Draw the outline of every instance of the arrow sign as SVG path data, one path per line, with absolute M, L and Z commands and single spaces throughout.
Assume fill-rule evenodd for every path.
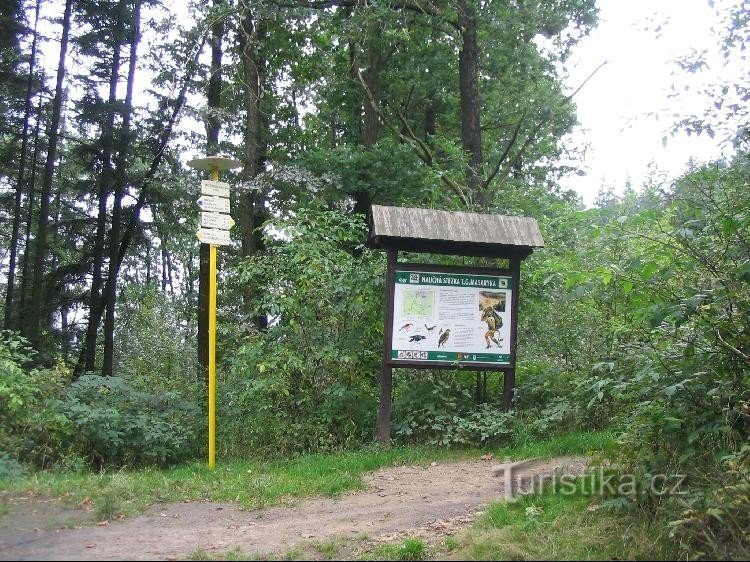
M 226 198 L 230 198 L 230 187 L 228 183 L 218 181 L 206 180 L 201 180 L 201 194 L 206 195 Z
M 231 241 L 228 230 L 213 229 L 201 228 L 196 234 L 201 243 L 221 246 L 222 245 L 230 245 Z
M 226 214 L 206 212 L 201 212 L 201 227 L 208 228 L 213 228 L 225 230 L 231 229 L 235 222 L 232 217 Z
M 218 197 L 203 195 L 197 201 L 197 203 L 201 208 L 204 211 L 223 213 L 230 213 L 230 203 L 229 199 Z

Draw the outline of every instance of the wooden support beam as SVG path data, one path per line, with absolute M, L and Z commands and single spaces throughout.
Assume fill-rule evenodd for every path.
M 517 325 L 520 287 L 520 265 L 521 261 L 518 257 L 510 259 L 510 268 L 511 272 L 513 289 L 512 296 L 511 323 L 511 339 L 512 343 L 510 352 L 512 369 L 505 371 L 503 385 L 503 410 L 507 412 L 512 408 L 512 401 L 515 389 L 515 373 L 517 346 Z
M 384 445 L 390 444 L 391 434 L 391 411 L 392 389 L 392 368 L 390 364 L 390 353 L 392 341 L 393 308 L 394 292 L 394 273 L 398 257 L 398 250 L 387 249 L 387 258 L 386 289 L 383 362 L 380 381 L 380 400 L 376 431 L 377 440 Z

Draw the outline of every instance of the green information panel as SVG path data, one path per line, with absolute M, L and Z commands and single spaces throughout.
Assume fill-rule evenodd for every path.
M 392 341 L 390 356 L 393 361 L 451 363 L 510 365 L 511 335 L 512 278 L 505 276 L 441 273 L 396 270 L 395 275 Z

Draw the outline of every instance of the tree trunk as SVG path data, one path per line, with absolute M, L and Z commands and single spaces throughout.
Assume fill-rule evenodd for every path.
M 264 70 L 264 63 L 259 46 L 265 38 L 266 28 L 263 21 L 257 21 L 248 7 L 244 4 L 240 14 L 240 29 L 239 38 L 244 75 L 246 116 L 244 132 L 244 141 L 245 149 L 241 174 L 242 178 L 246 182 L 256 177 L 263 165 L 264 155 L 262 136 L 263 123 L 260 108 L 263 83 L 265 79 Z M 263 250 L 262 236 L 259 230 L 267 218 L 265 207 L 265 193 L 242 192 L 239 198 L 239 213 L 238 220 L 241 236 L 241 257 L 246 258 L 255 255 Z M 250 287 L 243 291 L 243 302 L 248 309 L 254 299 L 254 293 Z M 263 314 L 255 318 L 256 325 L 261 329 L 266 328 L 266 319 Z
M 107 200 L 113 185 L 114 169 L 112 163 L 114 148 L 114 129 L 121 55 L 121 42 L 116 35 L 113 42 L 113 56 L 111 69 L 107 107 L 107 120 L 102 129 L 102 170 L 98 185 L 98 210 L 93 255 L 92 280 L 89 302 L 89 317 L 83 353 L 83 369 L 88 372 L 94 370 L 96 361 L 98 329 L 104 309 L 105 301 L 101 298 L 104 281 L 103 274 L 107 225 Z M 117 27 L 121 27 L 124 22 L 120 21 Z
M 216 17 L 211 29 L 211 63 L 207 97 L 207 102 L 209 113 L 205 123 L 207 135 L 207 155 L 219 154 L 219 138 L 221 123 L 217 113 L 221 106 L 223 41 L 224 27 L 223 19 Z M 197 337 L 199 373 L 200 378 L 207 380 L 208 374 L 209 353 L 208 344 L 208 304 L 209 296 L 208 291 L 210 271 L 210 245 L 200 243 L 199 256 L 198 326 L 198 339 Z M 216 1 L 214 7 L 218 6 L 220 2 Z
M 34 215 L 34 210 L 36 202 L 36 178 L 39 161 L 40 144 L 39 139 L 42 119 L 43 101 L 43 97 L 40 94 L 37 109 L 36 120 L 34 134 L 34 150 L 32 158 L 31 173 L 29 180 L 26 222 L 24 237 L 24 250 L 21 274 L 22 279 L 21 284 L 21 290 L 19 310 L 24 312 L 28 310 L 27 306 L 30 276 L 29 271 L 31 255 L 31 233 Z M 42 75 L 41 83 L 44 83 L 44 76 Z
M 469 159 L 466 172 L 467 186 L 475 203 L 482 209 L 486 209 L 488 204 L 485 194 L 481 190 L 481 176 L 482 154 L 480 119 L 480 101 L 478 77 L 479 57 L 477 38 L 477 30 L 476 11 L 472 0 L 458 0 L 458 18 L 462 42 L 459 57 L 459 83 L 462 147 L 467 154 Z
M 117 256 L 122 216 L 122 202 L 126 181 L 126 171 L 131 142 L 131 135 L 130 126 L 133 108 L 133 92 L 137 59 L 137 51 L 141 35 L 140 30 L 140 18 L 141 0 L 136 0 L 131 21 L 129 62 L 125 102 L 124 100 L 121 131 L 116 169 L 116 178 L 109 246 L 109 266 L 106 286 L 105 299 L 106 311 L 104 329 L 105 338 L 102 375 L 110 377 L 113 373 L 114 336 L 117 276 Z
M 29 304 L 30 313 L 26 315 L 27 328 L 26 332 L 31 342 L 38 347 L 41 342 L 41 308 L 42 302 L 45 264 L 48 254 L 47 239 L 48 233 L 51 191 L 55 168 L 59 130 L 63 101 L 63 86 L 65 74 L 65 66 L 69 39 L 72 5 L 73 0 L 66 0 L 62 26 L 62 32 L 56 82 L 55 95 L 52 108 L 52 115 L 49 129 L 48 144 L 40 201 L 40 210 L 38 220 L 36 237 L 32 291 L 32 297 Z
M 363 76 L 368 91 L 363 104 L 363 118 L 360 126 L 362 147 L 366 150 L 372 148 L 379 138 L 382 127 L 378 111 L 374 108 L 380 106 L 382 85 L 382 73 L 385 63 L 382 48 L 382 36 L 381 27 L 379 21 L 374 21 L 368 24 L 368 31 L 366 44 L 367 66 Z M 359 189 L 353 193 L 354 203 L 353 213 L 368 215 L 371 203 L 370 191 L 366 189 Z M 356 63 L 356 57 L 352 56 L 353 64 Z
M 384 65 L 384 61 L 381 48 L 382 35 L 379 24 L 375 23 L 370 25 L 367 48 L 368 66 L 364 74 L 364 81 L 372 97 L 369 103 L 364 102 L 364 117 L 362 135 L 362 144 L 366 150 L 370 148 L 378 141 L 381 129 L 380 119 L 378 113 L 373 105 L 373 101 L 379 107 L 381 99 L 381 76 Z
M 14 205 L 7 284 L 4 324 L 5 329 L 13 329 L 16 324 L 14 316 L 15 279 L 20 229 L 22 196 L 24 191 L 28 191 L 28 186 L 25 180 L 26 168 L 26 160 L 29 138 L 29 123 L 32 111 L 33 81 L 36 60 L 37 40 L 37 30 L 41 0 L 36 0 L 35 16 L 31 51 L 24 106 L 24 115 L 19 167 L 17 178 Z

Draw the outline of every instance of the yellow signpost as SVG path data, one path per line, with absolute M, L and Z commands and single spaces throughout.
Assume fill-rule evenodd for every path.
M 209 264 L 208 311 L 208 428 L 208 465 L 210 469 L 215 469 L 216 453 L 216 316 L 217 294 L 216 284 L 217 272 L 217 246 L 230 244 L 228 229 L 215 228 L 215 226 L 230 226 L 234 223 L 228 215 L 218 214 L 212 211 L 229 212 L 229 185 L 219 183 L 219 170 L 224 170 L 241 167 L 242 163 L 236 160 L 219 156 L 210 156 L 191 160 L 187 164 L 195 169 L 210 170 L 211 182 L 202 182 L 202 192 L 198 202 L 201 209 L 209 212 L 201 212 L 201 224 L 197 236 L 202 243 L 208 243 L 210 249 Z M 205 225 L 212 228 L 203 228 Z

